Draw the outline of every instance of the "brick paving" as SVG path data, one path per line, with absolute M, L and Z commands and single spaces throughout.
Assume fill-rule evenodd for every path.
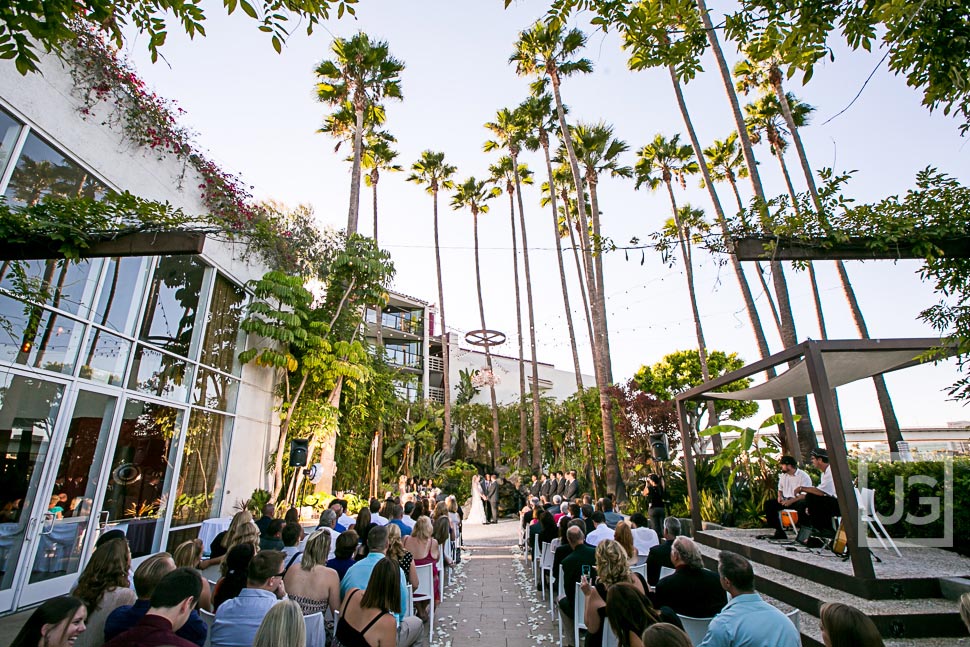
M 488 526 L 466 527 L 464 540 L 466 549 L 451 585 L 447 586 L 442 604 L 436 610 L 434 647 L 463 647 L 467 645 L 486 645 L 490 647 L 549 647 L 558 644 L 558 629 L 549 613 L 548 599 L 543 601 L 534 587 L 530 564 L 516 546 L 518 525 L 514 520 Z

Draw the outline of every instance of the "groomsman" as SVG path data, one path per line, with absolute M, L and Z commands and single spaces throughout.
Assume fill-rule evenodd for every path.
M 576 474 L 575 470 L 569 470 L 566 474 L 566 480 L 567 480 L 564 497 L 564 500 L 572 504 L 578 495 L 579 486 L 576 478 Z
M 554 494 L 553 487 L 553 483 L 546 473 L 543 473 L 542 476 L 540 490 L 540 495 L 546 502 L 550 502 L 553 494 Z
M 556 493 L 562 498 L 565 494 L 566 488 L 567 483 L 563 472 L 561 471 L 557 472 L 558 479 L 557 482 L 557 489 Z
M 532 482 L 529 489 L 530 498 L 536 498 L 540 496 L 541 483 L 538 479 L 538 475 L 534 474 L 532 476 Z
M 483 504 L 486 519 L 485 522 L 487 524 L 492 523 L 491 508 L 489 504 L 490 483 L 491 475 L 485 474 L 480 486 L 481 490 L 481 497 Z

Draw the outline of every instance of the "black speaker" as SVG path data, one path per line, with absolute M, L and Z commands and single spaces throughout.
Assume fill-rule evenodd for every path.
M 289 467 L 303 467 L 307 465 L 309 439 L 293 439 L 290 444 L 289 463 Z
M 660 433 L 650 434 L 650 442 L 654 459 L 660 461 L 665 461 L 669 460 L 669 452 L 667 438 L 665 434 Z

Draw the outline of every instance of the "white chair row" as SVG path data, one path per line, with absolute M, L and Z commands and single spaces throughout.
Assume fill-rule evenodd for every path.
M 709 625 L 713 618 L 696 618 L 678 614 L 678 616 L 682 623 L 685 631 L 693 644 L 697 645 L 702 642 L 707 633 Z M 796 630 L 800 631 L 800 612 L 797 608 L 784 615 L 794 624 Z

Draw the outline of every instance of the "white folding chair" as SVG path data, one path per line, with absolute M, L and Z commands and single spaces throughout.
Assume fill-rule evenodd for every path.
M 675 571 L 675 569 L 661 566 L 658 580 L 666 577 L 673 574 Z
M 444 552 L 443 548 L 439 546 L 439 556 L 437 564 L 439 575 L 438 586 L 439 590 L 438 595 L 439 599 L 443 599 L 445 579 L 446 578 Z
M 641 565 L 645 565 L 647 562 L 647 555 L 645 554 L 639 554 L 638 557 L 637 566 Z
M 562 647 L 563 635 L 563 629 L 562 616 L 558 611 L 557 604 L 557 600 L 565 596 L 565 590 L 563 570 L 562 565 L 560 565 L 559 569 L 557 593 L 554 597 L 550 607 L 554 610 L 555 617 L 558 622 L 559 646 Z
M 540 541 L 539 536 L 537 533 L 534 537 L 533 555 L 532 562 L 534 580 L 538 585 L 539 566 L 541 557 L 540 548 Z
M 425 564 L 420 566 L 415 567 L 418 579 L 418 587 L 414 592 L 412 596 L 413 602 L 423 602 L 427 601 L 429 604 L 429 619 L 430 629 L 429 642 L 433 642 L 434 628 L 435 590 L 433 576 L 433 564 Z
M 406 593 L 407 597 L 405 609 L 405 616 L 414 616 L 413 592 L 413 588 L 411 584 L 406 584 Z M 335 616 L 338 612 L 335 612 Z
M 797 609 L 795 609 L 785 615 L 794 625 L 797 631 L 800 633 L 800 611 Z
M 304 620 L 306 628 L 306 647 L 326 647 L 326 634 L 323 613 L 319 612 L 304 616 Z
M 552 570 L 554 559 L 554 551 L 550 542 L 543 542 L 540 563 L 540 591 L 544 600 L 547 589 L 551 598 L 552 595 L 551 585 L 552 583 Z M 548 588 L 545 584 L 545 575 L 548 570 L 549 576 L 549 583 Z
M 608 619 L 604 619 L 602 629 L 601 627 L 602 635 L 602 647 L 619 647 L 619 641 L 618 637 L 611 627 Z
M 631 566 L 630 569 L 632 573 L 638 573 L 646 580 L 647 575 L 646 570 L 646 563 L 642 564 L 639 564 L 635 566 Z
M 875 493 L 873 489 L 869 488 L 863 488 L 863 490 L 855 489 L 861 519 L 872 532 L 879 541 L 883 549 L 887 549 L 887 541 L 899 558 L 901 554 L 893 540 L 889 535 L 875 511 L 874 502 Z M 884 535 L 886 541 L 882 540 Z M 880 536 L 880 530 L 883 536 Z
M 708 627 L 713 618 L 696 618 L 678 614 L 685 631 L 693 644 L 698 646 L 702 641 L 707 633 Z
M 581 644 L 579 640 L 581 629 L 585 630 L 587 628 L 584 621 L 586 599 L 579 583 L 575 583 L 575 590 L 574 619 L 574 645 L 577 647 Z
M 212 629 L 215 622 L 215 614 L 203 609 L 199 609 L 200 616 L 206 625 L 207 627 L 207 633 L 205 643 L 204 642 L 205 647 L 211 647 L 211 641 Z

